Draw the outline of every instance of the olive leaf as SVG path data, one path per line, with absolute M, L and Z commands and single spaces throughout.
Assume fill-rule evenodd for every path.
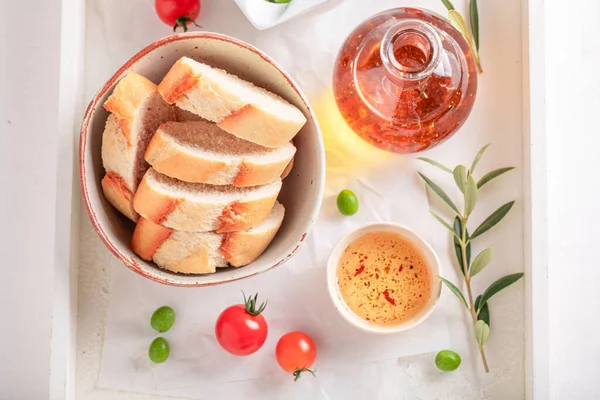
M 515 201 L 512 201 L 505 204 L 499 208 L 495 211 L 482 222 L 476 229 L 471 236 L 471 240 L 477 237 L 486 232 L 494 226 L 503 219 L 505 215 L 509 212 L 513 205 Z
M 462 253 L 461 244 L 457 237 L 460 238 L 462 234 L 462 223 L 460 217 L 455 217 L 454 226 L 454 243 L 455 251 L 461 272 L 464 276 L 464 270 L 465 270 L 462 257 Z M 466 232 L 466 239 L 468 243 L 466 247 L 467 270 L 468 272 L 471 260 L 471 245 L 469 241 L 469 234 L 467 229 Z
M 447 194 L 436 184 L 427 177 L 421 173 L 419 171 L 419 174 L 421 177 L 432 190 L 449 206 L 453 209 L 452 210 L 456 212 L 456 214 L 460 214 L 457 207 L 456 206 Z
M 475 324 L 475 334 L 479 347 L 482 348 L 485 344 L 489 338 L 490 330 L 489 326 L 482 320 L 478 320 Z
M 491 147 L 491 143 L 488 143 L 479 150 L 474 159 L 471 166 L 470 171 L 472 173 L 473 173 L 477 165 L 485 152 L 490 145 Z
M 472 277 L 480 272 L 490 263 L 493 256 L 493 250 L 490 246 L 478 254 L 473 261 L 470 270 L 470 276 Z
M 480 188 L 487 183 L 493 179 L 515 168 L 513 167 L 506 167 L 504 168 L 500 168 L 492 171 L 486 174 L 478 181 L 477 186 L 479 188 Z
M 448 0 L 441 0 L 442 2 L 446 7 L 449 11 L 454 10 L 454 7 L 452 3 Z
M 460 237 L 456 235 L 456 233 L 452 227 L 445 221 L 442 218 L 432 211 L 430 211 L 430 214 L 438 221 L 450 231 L 455 237 L 455 239 L 459 239 L 460 241 Z
M 467 184 L 467 170 L 465 166 L 463 165 L 459 165 L 454 169 L 453 174 L 453 176 L 456 183 L 459 189 L 462 193 L 465 193 L 465 189 Z
M 487 302 L 481 306 L 481 310 L 477 314 L 477 319 L 479 320 L 483 320 L 487 325 L 491 327 L 490 320 L 489 304 Z M 475 309 L 479 309 L 480 303 L 482 297 L 483 296 L 479 295 L 476 300 L 474 305 Z
M 472 175 L 468 172 L 466 186 L 464 194 L 465 208 L 465 216 L 469 216 L 473 210 L 477 202 L 478 198 L 478 192 L 477 185 Z
M 454 172 L 451 169 L 436 161 L 428 158 L 422 157 L 417 158 L 417 159 L 428 163 L 446 172 L 450 173 Z
M 449 281 L 440 276 L 438 276 L 441 281 L 455 294 L 467 309 L 469 309 L 469 308 L 463 294 L 462 293 L 456 286 Z
M 473 37 L 475 44 L 477 50 L 479 50 L 479 18 L 477 0 L 469 0 L 469 12 L 472 34 L 473 32 Z
M 464 36 L 468 43 L 472 43 L 472 39 L 470 34 L 466 23 L 462 15 L 457 11 L 452 8 L 449 12 L 449 19 L 452 25 Z
M 479 307 L 476 307 L 476 312 L 481 311 L 482 305 L 486 303 L 490 298 L 502 290 L 516 282 L 525 275 L 522 273 L 515 273 L 503 277 L 499 279 L 490 285 L 484 292 L 481 296 Z

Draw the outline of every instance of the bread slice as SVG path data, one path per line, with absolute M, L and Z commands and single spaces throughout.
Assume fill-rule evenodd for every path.
M 292 158 L 284 170 L 281 175 L 281 178 L 282 180 L 286 178 L 291 172 L 293 168 L 295 159 L 293 156 Z
M 151 137 L 160 124 L 168 120 L 173 120 L 175 116 L 174 108 L 164 101 L 158 93 L 156 85 L 135 72 L 131 72 L 117 84 L 112 94 L 104 104 L 105 109 L 111 112 L 107 120 L 102 140 L 102 159 L 106 174 L 102 181 L 102 187 L 107 200 L 122 213 L 135 222 L 139 218 L 132 205 L 133 194 L 149 166 L 143 157 Z
M 194 113 L 205 119 L 216 123 L 224 130 L 238 137 L 266 147 L 274 148 L 286 145 L 298 132 L 306 122 L 306 118 L 300 110 L 278 96 L 241 79 L 224 71 L 183 56 L 173 66 L 160 83 L 158 89 L 160 93 L 167 102 Z
M 245 231 L 220 234 L 212 232 L 193 232 L 177 231 L 154 223 L 144 218 L 140 218 L 133 235 L 131 244 L 133 251 L 145 260 L 153 260 L 159 267 L 176 272 L 190 274 L 214 273 L 217 267 L 224 267 L 228 264 L 237 267 L 249 264 L 258 258 L 269 245 L 281 225 L 284 215 L 284 208 L 280 203 L 276 203 L 268 216 L 260 225 Z
M 276 149 L 266 148 L 236 137 L 224 131 L 214 124 L 207 121 L 192 121 L 188 122 L 167 122 L 161 125 L 151 140 L 144 157 L 157 172 L 187 182 L 197 182 L 215 185 L 253 186 L 268 184 L 280 178 L 296 151 L 292 143 Z
M 135 194 L 133 202 L 135 210 L 143 217 L 153 222 L 176 230 L 201 232 L 206 231 L 228 232 L 245 230 L 260 224 L 268 215 L 274 204 L 282 185 L 281 178 L 266 185 L 251 187 L 217 186 L 200 183 L 188 183 L 160 174 L 151 167 L 144 177 Z

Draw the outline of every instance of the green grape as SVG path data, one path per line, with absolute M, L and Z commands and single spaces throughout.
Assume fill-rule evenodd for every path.
M 173 309 L 167 306 L 162 306 L 155 311 L 152 316 L 150 321 L 152 328 L 159 332 L 163 333 L 169 330 L 173 325 L 175 321 L 175 313 Z
M 349 216 L 354 215 L 358 210 L 359 205 L 357 196 L 352 191 L 348 190 L 342 190 L 339 194 L 337 198 L 337 205 L 338 209 L 342 215 Z
M 170 352 L 170 346 L 166 339 L 161 337 L 157 337 L 159 338 L 154 339 L 149 348 L 149 357 L 151 361 L 158 364 L 163 362 L 167 360 L 169 356 Z
M 435 361 L 436 365 L 440 370 L 445 371 L 454 371 L 460 366 L 461 362 L 461 357 L 456 352 L 449 350 L 441 350 L 437 355 Z

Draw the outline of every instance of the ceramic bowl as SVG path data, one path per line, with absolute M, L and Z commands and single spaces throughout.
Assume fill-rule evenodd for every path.
M 330 256 L 327 267 L 327 283 L 330 296 L 336 308 L 343 318 L 355 327 L 371 333 L 388 334 L 405 331 L 421 324 L 432 312 L 441 293 L 441 283 L 437 276 L 439 275 L 440 263 L 438 258 L 431 246 L 422 238 L 413 231 L 406 227 L 398 224 L 386 222 L 379 222 L 366 225 L 350 232 L 337 243 Z M 420 253 L 429 269 L 431 284 L 430 298 L 419 314 L 410 320 L 391 325 L 376 325 L 361 318 L 352 312 L 343 299 L 339 289 L 337 274 L 338 265 L 345 249 L 354 241 L 364 235 L 372 232 L 391 232 L 397 234 L 412 244 Z
M 218 284 L 240 279 L 260 273 L 282 264 L 296 252 L 308 233 L 319 212 L 325 180 L 325 168 L 324 149 L 320 130 L 313 112 L 304 94 L 288 74 L 269 57 L 249 44 L 227 36 L 208 32 L 193 32 L 173 35 L 152 43 L 134 56 L 111 77 L 89 104 L 81 127 L 79 156 L 81 185 L 84 203 L 92 223 L 98 234 L 110 251 L 132 270 L 148 278 L 164 284 L 183 286 L 201 286 Z M 276 237 L 264 253 L 254 262 L 244 267 L 218 269 L 216 273 L 204 275 L 182 275 L 163 270 L 153 263 L 142 260 L 131 250 L 130 245 L 134 224 L 122 215 L 107 202 L 101 189 L 101 180 L 105 172 L 101 161 L 101 139 L 108 114 L 103 108 L 103 104 L 112 92 L 117 82 L 131 71 L 136 71 L 157 84 L 174 63 L 183 55 L 226 70 L 277 94 L 296 106 L 304 113 L 308 121 L 294 140 L 297 150 L 293 171 L 285 180 L 279 199 L 286 209 L 284 221 Z

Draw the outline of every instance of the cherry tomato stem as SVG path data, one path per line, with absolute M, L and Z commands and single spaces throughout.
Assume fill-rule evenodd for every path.
M 179 27 L 182 27 L 184 32 L 188 31 L 187 25 L 191 23 L 192 25 L 193 23 L 196 27 L 203 28 L 199 25 L 192 19 L 188 16 L 183 16 L 178 18 L 177 18 L 175 23 L 173 27 L 173 31 L 176 32 Z
M 316 373 L 315 375 L 316 370 L 311 369 L 307 368 L 301 368 L 303 369 L 299 369 L 293 372 L 294 380 L 295 381 L 297 381 L 300 377 L 303 371 L 304 372 L 308 372 L 314 376 L 315 377 L 316 377 Z
M 157 14 L 162 21 L 169 26 L 173 27 L 174 31 L 179 27 L 182 27 L 187 32 L 187 25 L 192 23 L 196 25 L 195 20 L 199 16 L 201 5 L 199 0 L 155 0 L 155 7 Z

